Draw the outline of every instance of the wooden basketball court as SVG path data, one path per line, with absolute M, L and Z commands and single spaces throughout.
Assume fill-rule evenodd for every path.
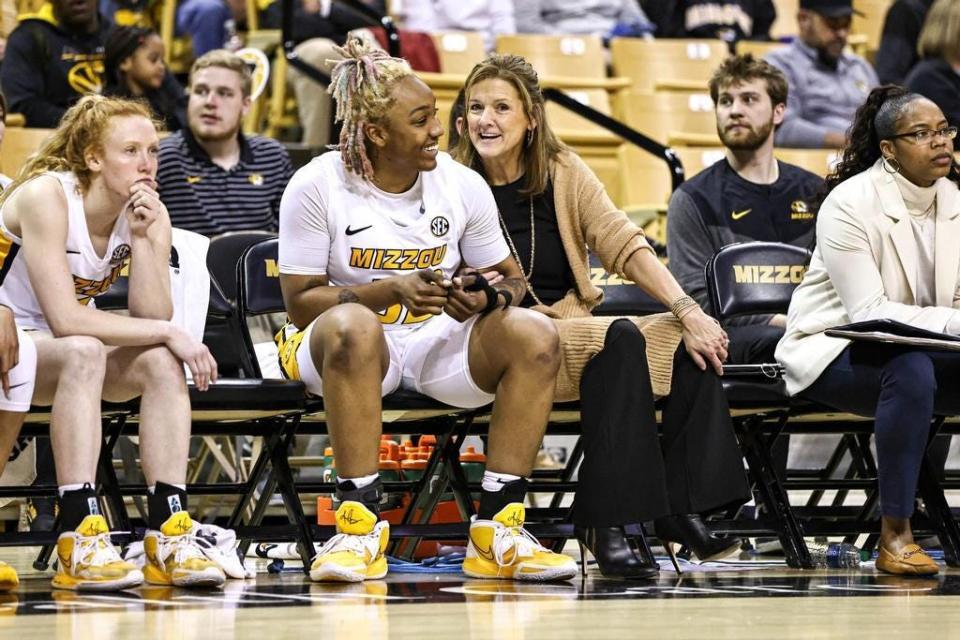
M 39 574 L 30 568 L 36 549 L 0 549 L 0 556 L 18 567 L 22 581 L 19 590 L 0 596 L 0 639 L 160 638 L 182 640 L 203 640 L 224 638 L 361 640 L 367 638 L 434 638 L 531 640 L 535 638 L 709 638 L 713 639 L 910 638 L 951 637 L 960 623 L 960 572 L 949 569 L 934 578 L 905 578 L 878 574 L 870 564 L 855 570 L 793 570 L 776 561 L 741 561 L 703 566 L 687 565 L 682 576 L 665 566 L 657 581 L 604 580 L 593 566 L 586 580 L 541 584 L 472 580 L 457 574 L 389 574 L 385 580 L 354 584 L 314 584 L 297 572 L 267 574 L 265 561 L 259 559 L 256 579 L 229 581 L 223 590 L 201 591 L 149 586 L 117 593 L 83 595 L 50 589 L 50 573 Z

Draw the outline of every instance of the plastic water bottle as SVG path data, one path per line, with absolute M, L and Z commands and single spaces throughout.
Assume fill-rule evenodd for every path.
M 816 567 L 821 568 L 854 568 L 859 566 L 861 561 L 861 552 L 854 544 L 834 542 L 826 545 L 811 546 L 809 550 L 813 561 Z

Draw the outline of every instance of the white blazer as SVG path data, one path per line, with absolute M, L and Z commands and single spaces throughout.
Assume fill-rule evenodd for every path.
M 960 296 L 960 192 L 955 184 L 944 177 L 937 181 L 936 210 L 935 277 L 936 307 L 920 307 L 915 304 L 917 261 L 917 243 L 899 187 L 878 161 L 873 167 L 841 183 L 828 195 L 819 212 L 817 222 L 817 242 L 808 271 L 793 295 L 789 308 L 786 333 L 776 349 L 776 358 L 786 369 L 785 378 L 788 392 L 793 396 L 811 385 L 851 341 L 829 337 L 823 333 L 826 329 L 852 322 L 888 318 L 928 330 L 942 332 L 958 311 Z

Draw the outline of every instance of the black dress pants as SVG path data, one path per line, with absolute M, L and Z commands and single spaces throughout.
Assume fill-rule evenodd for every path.
M 585 366 L 581 381 L 581 420 L 584 451 L 573 515 L 575 525 L 601 527 L 644 522 L 669 514 L 703 513 L 744 503 L 751 497 L 721 382 L 712 371 L 700 371 L 680 344 L 674 359 L 670 396 L 663 402 L 662 437 L 658 439 L 654 403 L 643 335 L 632 321 L 624 320 L 610 324 L 603 349 Z

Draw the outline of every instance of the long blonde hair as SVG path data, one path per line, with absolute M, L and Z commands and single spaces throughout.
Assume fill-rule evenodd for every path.
M 530 140 L 522 151 L 521 162 L 524 166 L 525 184 L 521 191 L 523 195 L 538 196 L 543 194 L 548 186 L 550 162 L 566 148 L 555 135 L 546 120 L 545 103 L 536 72 L 530 63 L 520 56 L 511 54 L 493 54 L 475 66 L 468 76 L 463 89 L 463 98 L 465 102 L 469 100 L 470 90 L 477 84 L 485 80 L 500 79 L 509 83 L 516 89 L 528 119 L 536 124 Z M 484 175 L 482 162 L 468 134 L 464 132 L 451 152 L 452 157 Z M 464 104 L 464 117 L 468 114 L 467 104 Z
M 381 124 L 387 112 L 394 103 L 393 89 L 403 79 L 414 74 L 406 60 L 392 57 L 359 38 L 352 38 L 343 46 L 335 49 L 345 58 L 336 64 L 331 73 L 331 83 L 328 90 L 336 102 L 335 120 L 343 122 L 338 147 L 346 168 L 368 180 L 373 178 L 374 172 L 368 153 L 363 127 L 368 124 Z
M 0 205 L 22 184 L 33 177 L 49 171 L 70 172 L 75 174 L 82 192 L 86 192 L 91 183 L 91 172 L 87 165 L 85 155 L 91 149 L 101 151 L 105 134 L 112 118 L 127 116 L 141 116 L 151 121 L 159 131 L 160 127 L 150 108 L 145 102 L 120 98 L 110 98 L 98 95 L 87 95 L 66 111 L 58 127 L 35 154 L 31 155 L 18 171 L 16 179 L 0 196 Z

